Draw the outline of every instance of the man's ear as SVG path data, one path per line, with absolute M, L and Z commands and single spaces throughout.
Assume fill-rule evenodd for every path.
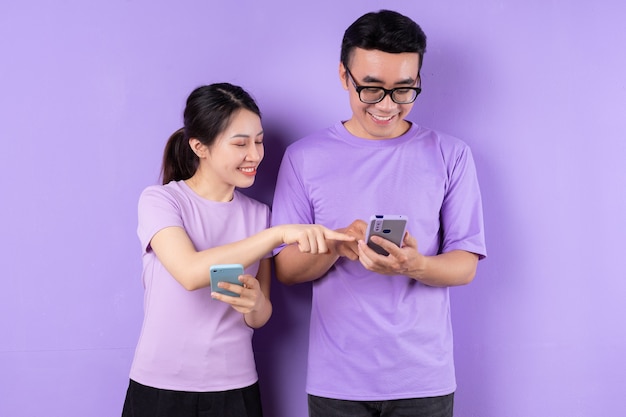
M 347 90 L 349 89 L 347 72 L 343 62 L 340 62 L 339 65 L 338 71 L 341 84 L 344 89 Z
M 190 138 L 189 141 L 189 145 L 193 152 L 200 158 L 206 157 L 207 151 L 207 146 L 202 143 L 199 139 L 195 138 Z

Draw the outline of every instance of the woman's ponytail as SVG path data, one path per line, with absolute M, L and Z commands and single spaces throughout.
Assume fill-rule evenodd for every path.
M 188 139 L 185 134 L 184 128 L 180 128 L 170 136 L 165 147 L 163 157 L 161 171 L 162 182 L 164 185 L 172 181 L 185 180 L 191 178 L 197 169 L 198 159 L 190 147 Z

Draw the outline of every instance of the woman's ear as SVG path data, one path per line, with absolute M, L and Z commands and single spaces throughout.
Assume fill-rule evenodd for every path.
M 193 152 L 201 159 L 205 157 L 206 157 L 207 149 L 206 145 L 203 144 L 199 139 L 195 138 L 190 138 L 189 141 L 189 145 Z

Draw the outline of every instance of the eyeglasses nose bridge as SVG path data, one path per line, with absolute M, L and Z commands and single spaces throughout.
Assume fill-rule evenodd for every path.
M 388 96 L 389 99 L 389 103 L 387 104 L 398 104 L 393 98 L 393 94 L 394 90 L 392 89 L 390 90 L 380 87 L 383 92 L 382 98 L 373 104 L 376 104 L 383 103 Z

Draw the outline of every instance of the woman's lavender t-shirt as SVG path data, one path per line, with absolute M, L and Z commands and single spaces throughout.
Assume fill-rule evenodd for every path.
M 244 239 L 268 227 L 270 208 L 236 191 L 231 202 L 216 202 L 201 198 L 181 180 L 163 186 L 150 186 L 141 194 L 138 207 L 138 233 L 143 249 L 144 321 L 129 378 L 144 385 L 164 389 L 187 391 L 221 391 L 248 386 L 258 381 L 251 344 L 253 330 L 246 325 L 242 315 L 225 303 L 212 299 L 210 287 L 187 292 L 167 271 L 150 248 L 150 241 L 157 232 L 167 227 L 183 227 L 198 251 Z M 258 269 L 258 261 L 244 271 L 255 276 Z
M 415 125 L 405 134 L 397 138 L 382 140 L 367 140 L 351 135 L 340 122 L 332 127 L 295 142 L 286 151 L 279 172 L 272 210 L 272 224 L 299 223 L 317 223 L 333 229 L 346 227 L 356 219 L 368 220 L 373 214 L 395 214 L 408 216 L 408 231 L 417 240 L 419 252 L 428 256 L 455 250 L 464 250 L 485 256 L 481 197 L 470 149 L 458 139 Z M 446 395 L 456 389 L 448 289 L 427 286 L 404 276 L 386 276 L 367 271 L 359 262 L 340 258 L 324 276 L 314 282 L 310 328 L 307 392 L 318 396 L 350 400 L 383 400 Z

